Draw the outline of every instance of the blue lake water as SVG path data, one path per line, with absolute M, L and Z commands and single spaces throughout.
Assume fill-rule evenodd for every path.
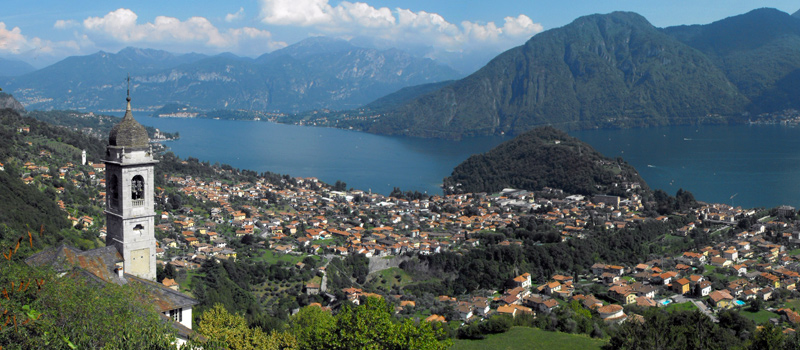
M 325 182 L 332 184 L 338 180 L 346 182 L 348 187 L 387 194 L 395 187 L 434 194 L 442 194 L 440 186 L 444 177 L 449 176 L 455 166 L 473 154 L 487 151 L 511 137 L 480 137 L 454 141 L 383 136 L 338 129 L 288 125 L 265 122 L 192 119 L 156 118 L 134 115 L 143 124 L 171 132 L 178 131 L 181 137 L 177 141 L 165 143 L 174 153 L 184 158 L 190 156 L 206 161 L 226 163 L 238 168 L 249 169 L 261 172 L 265 171 L 302 177 L 316 177 Z
M 235 167 L 306 177 L 316 177 L 330 184 L 342 179 L 350 187 L 387 194 L 394 188 L 441 194 L 441 180 L 450 174 L 455 166 L 473 154 L 485 152 L 511 137 L 480 137 L 454 141 L 386 136 L 329 128 L 304 127 L 263 122 L 194 119 L 150 118 L 134 112 L 139 122 L 168 131 L 180 131 L 181 140 L 165 143 L 179 156 L 229 164 Z M 623 158 L 637 168 L 650 187 L 664 190 L 673 195 L 680 188 L 691 191 L 698 200 L 731 204 L 746 207 L 772 207 L 784 204 L 800 207 L 800 127 L 735 125 L 731 126 L 677 126 L 640 129 L 576 131 L 571 134 L 585 141 L 607 156 Z
M 691 191 L 698 200 L 748 207 L 774 207 L 784 204 L 800 207 L 800 128 L 775 125 L 732 125 L 728 126 L 677 126 L 639 129 L 578 131 L 570 134 L 590 144 L 606 156 L 622 157 L 636 168 L 651 188 L 660 188 L 673 195 L 680 188 Z

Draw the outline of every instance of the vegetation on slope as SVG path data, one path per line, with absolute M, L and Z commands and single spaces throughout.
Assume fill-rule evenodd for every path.
M 567 26 L 547 31 L 535 36 L 524 45 L 505 52 L 474 74 L 430 94 L 422 96 L 390 113 L 366 129 L 372 132 L 429 137 L 456 137 L 479 134 L 521 133 L 534 126 L 547 124 L 570 128 L 659 125 L 692 123 L 710 114 L 728 115 L 740 110 L 747 101 L 727 79 L 722 71 L 705 55 L 655 28 L 642 17 L 633 13 L 615 12 L 607 15 L 593 15 L 579 18 Z
M 545 187 L 562 189 L 568 193 L 586 194 L 607 193 L 625 194 L 621 186 L 615 187 L 613 183 L 632 182 L 644 183 L 634 168 L 621 159 L 608 159 L 587 144 L 563 132 L 551 127 L 540 127 L 518 136 L 498 146 L 486 153 L 472 156 L 457 166 L 451 175 L 444 179 L 444 188 L 446 193 L 470 193 L 481 192 L 494 193 L 506 188 L 512 188 L 537 191 Z
M 763 8 L 741 15 L 728 18 L 704 25 L 681 26 L 665 28 L 664 32 L 704 53 L 723 71 L 728 78 L 751 102 L 748 109 L 756 113 L 772 112 L 777 110 L 800 107 L 800 102 L 795 98 L 800 92 L 798 81 L 800 73 L 800 19 L 775 9 Z

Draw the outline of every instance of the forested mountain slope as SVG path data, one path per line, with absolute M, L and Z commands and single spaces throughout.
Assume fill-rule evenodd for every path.
M 613 193 L 624 194 L 623 182 L 645 184 L 634 168 L 621 159 L 610 159 L 604 156 L 585 143 L 559 130 L 549 127 L 539 127 L 518 136 L 496 147 L 485 154 L 473 155 L 454 169 L 452 175 L 444 179 L 445 193 L 484 192 L 493 193 L 509 187 L 534 191 L 547 187 L 562 189 L 568 193 L 576 193 L 588 195 L 599 193 Z

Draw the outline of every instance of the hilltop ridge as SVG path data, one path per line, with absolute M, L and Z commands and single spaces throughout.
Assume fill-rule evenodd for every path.
M 800 105 L 793 97 L 799 92 L 795 83 L 800 77 L 800 19 L 774 9 L 759 9 L 705 25 L 683 26 L 658 29 L 637 13 L 620 12 L 582 17 L 565 26 L 540 33 L 521 46 L 508 50 L 471 75 L 432 92 L 422 94 L 381 115 L 375 122 L 356 124 L 369 132 L 426 137 L 457 138 L 473 135 L 519 134 L 537 125 L 550 125 L 565 129 L 571 129 L 735 122 L 746 120 L 747 115 L 774 112 Z M 740 35 L 742 27 L 751 28 Z
M 457 193 L 498 192 L 505 188 L 512 188 L 533 191 L 539 191 L 546 187 L 562 189 L 567 192 L 586 195 L 599 194 L 615 194 L 625 196 L 625 189 L 647 187 L 644 181 L 634 168 L 621 159 L 611 159 L 604 156 L 585 143 L 561 131 L 551 127 L 538 127 L 505 142 L 483 154 L 474 155 L 455 167 L 451 175 L 443 180 L 445 193 Z

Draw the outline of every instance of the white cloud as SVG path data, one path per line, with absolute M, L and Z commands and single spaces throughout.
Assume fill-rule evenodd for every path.
M 8 52 L 13 53 L 18 53 L 22 50 L 29 49 L 28 41 L 21 33 L 20 27 L 15 27 L 10 30 L 7 29 L 5 23 L 0 22 L 0 51 Z
M 57 20 L 54 24 L 54 28 L 59 29 L 66 29 L 79 26 L 81 25 L 77 22 L 72 20 Z
M 331 13 L 334 9 L 329 5 L 327 0 L 262 0 L 262 4 L 261 15 L 264 23 L 280 25 L 298 25 L 303 26 L 332 24 L 334 19 Z
M 43 54 L 48 56 L 72 54 L 76 52 L 80 49 L 78 43 L 74 41 L 61 41 L 55 42 L 36 37 L 30 38 L 23 35 L 19 27 L 8 29 L 4 22 L 0 22 L 0 53 L 4 53 L 14 55 L 38 57 L 38 55 Z
M 243 18 L 244 16 L 244 9 L 245 8 L 241 7 L 240 8 L 237 12 L 230 14 L 232 13 L 227 14 L 225 17 L 225 21 L 227 22 L 231 22 L 239 20 Z
M 435 50 L 454 51 L 476 50 L 487 47 L 502 49 L 518 44 L 543 30 L 541 24 L 535 23 L 526 15 L 521 14 L 516 17 L 504 17 L 504 24 L 500 27 L 493 22 L 483 23 L 464 21 L 457 25 L 449 22 L 439 14 L 400 8 L 390 9 L 385 7 L 377 8 L 363 2 L 352 2 L 344 1 L 333 7 L 328 0 L 260 0 L 261 4 L 260 18 L 263 23 L 271 25 L 313 27 L 328 35 L 336 35 L 344 37 L 362 36 L 397 42 L 398 46 L 409 45 L 423 45 L 431 47 Z
M 544 29 L 542 25 L 538 23 L 534 23 L 529 17 L 521 13 L 518 17 L 505 17 L 505 23 L 503 27 L 503 31 L 507 34 L 516 36 L 523 35 L 528 35 L 528 33 L 537 33 L 543 31 Z
M 83 21 L 83 26 L 87 33 L 108 37 L 125 44 L 147 44 L 151 46 L 159 46 L 166 49 L 174 48 L 178 46 L 186 48 L 201 45 L 213 50 L 230 50 L 246 54 L 259 54 L 286 46 L 283 42 L 273 41 L 270 32 L 249 27 L 220 30 L 207 19 L 203 17 L 192 17 L 184 21 L 169 16 L 157 16 L 153 22 L 138 23 L 138 16 L 132 10 L 121 8 L 100 17 L 89 17 Z M 257 49 L 261 52 L 249 52 Z

